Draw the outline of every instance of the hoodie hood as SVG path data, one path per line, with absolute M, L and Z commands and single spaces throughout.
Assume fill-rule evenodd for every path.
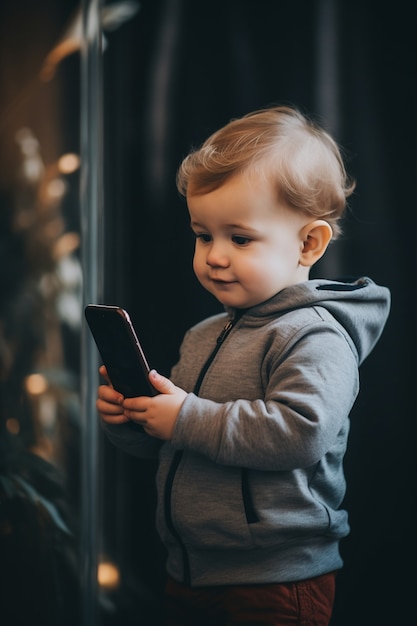
M 323 279 L 315 279 L 289 286 L 281 291 L 269 300 L 246 311 L 244 315 L 248 318 L 256 318 L 282 315 L 294 310 L 307 307 L 323 307 L 339 322 L 351 339 L 356 349 L 360 364 L 369 355 L 381 335 L 389 315 L 390 307 L 390 293 L 388 288 L 378 285 L 367 277 L 362 277 L 349 282 L 335 281 Z

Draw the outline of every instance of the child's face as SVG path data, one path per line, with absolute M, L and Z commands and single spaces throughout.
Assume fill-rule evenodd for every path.
M 303 244 L 301 230 L 310 221 L 307 215 L 297 213 L 279 204 L 270 184 L 256 177 L 242 174 L 233 178 L 214 191 L 201 195 L 189 195 L 187 199 L 192 228 L 196 236 L 196 242 L 193 267 L 196 275 L 202 285 L 224 305 L 237 308 L 247 308 L 267 300 L 285 287 L 308 279 L 309 268 L 299 264 Z

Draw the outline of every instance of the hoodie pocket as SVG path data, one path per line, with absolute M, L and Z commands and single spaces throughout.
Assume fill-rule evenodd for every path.
M 242 496 L 246 518 L 247 523 L 250 524 L 256 523 L 260 521 L 257 512 L 256 512 L 254 504 L 250 487 L 249 477 L 249 473 L 248 469 L 244 468 L 241 471 L 241 484 Z
M 239 468 L 220 466 L 199 455 L 185 451 L 173 481 L 170 501 L 172 526 L 176 534 L 186 547 L 203 549 L 214 548 L 229 548 L 250 549 L 254 546 L 249 524 L 257 520 L 246 474 Z M 166 523 L 166 518 L 160 505 L 158 515 L 158 529 L 164 542 L 169 545 L 175 538 Z M 165 485 L 165 478 L 160 473 L 159 477 Z

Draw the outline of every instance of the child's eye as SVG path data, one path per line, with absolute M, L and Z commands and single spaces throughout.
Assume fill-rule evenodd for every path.
M 232 241 L 239 246 L 247 245 L 250 241 L 250 238 L 248 237 L 236 235 L 235 235 L 233 236 L 232 237 Z
M 196 239 L 200 239 L 203 243 L 209 243 L 212 239 L 212 238 L 209 234 L 203 233 L 195 233 Z

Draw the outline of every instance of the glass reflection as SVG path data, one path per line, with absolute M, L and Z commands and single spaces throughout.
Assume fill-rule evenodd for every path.
M 83 472 L 91 470 L 84 464 L 86 453 L 80 369 L 82 336 L 81 318 L 86 279 L 85 267 L 81 267 L 80 196 L 81 147 L 80 142 L 80 52 L 83 46 L 82 9 L 93 3 L 67 0 L 57 3 L 40 0 L 36 3 L 0 3 L 0 435 L 0 624 L 7 626 L 38 625 L 46 626 L 109 623 L 119 615 L 116 598 L 126 597 L 126 568 L 118 548 L 102 538 L 103 528 L 97 528 L 101 535 L 90 542 L 93 552 L 100 543 L 100 554 L 96 554 L 97 567 L 90 568 L 95 582 L 88 587 L 84 566 L 83 539 L 87 518 L 94 517 L 83 501 Z M 96 23 L 104 30 L 102 49 L 107 49 L 113 32 L 139 12 L 139 2 L 94 3 Z M 100 612 L 87 622 L 83 603 L 94 591 L 98 595 L 87 600 L 100 605 Z M 111 473 L 116 465 L 106 458 L 104 471 Z M 91 500 L 102 497 L 98 489 Z M 97 419 L 90 410 L 88 419 Z
M 69 92 L 77 93 L 79 80 L 78 60 L 60 68 L 47 87 L 42 84 L 39 73 L 48 48 L 57 39 L 62 23 L 68 19 L 74 3 L 66 2 L 53 13 L 45 2 L 39 2 L 35 10 L 29 5 L 9 6 L 7 2 L 0 7 L 0 120 L 0 326 L 0 623 L 9 626 L 28 624 L 50 626 L 80 624 L 79 534 L 80 425 L 79 360 L 82 276 L 79 255 L 80 240 L 78 206 L 79 149 L 77 103 L 66 101 L 64 95 Z M 72 107 L 72 123 L 67 123 L 68 107 Z

